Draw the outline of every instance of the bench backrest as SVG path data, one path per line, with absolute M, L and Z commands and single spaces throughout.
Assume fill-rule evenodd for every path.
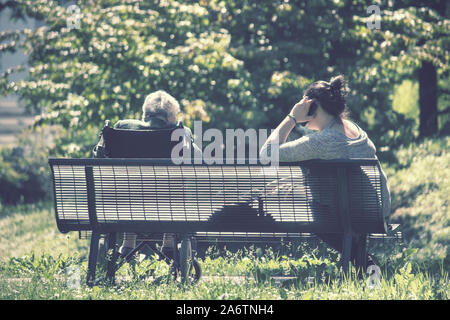
M 164 128 L 141 130 L 115 129 L 108 126 L 105 126 L 102 131 L 103 138 L 105 142 L 105 151 L 109 158 L 170 158 L 172 149 L 180 142 L 178 141 L 171 141 L 172 134 L 175 130 L 184 128 L 180 123 L 178 126 L 170 128 Z
M 386 225 L 382 213 L 380 169 L 378 161 L 370 159 L 348 160 L 320 160 L 285 164 L 275 167 L 248 164 L 218 165 L 193 164 L 174 165 L 170 160 L 152 159 L 48 159 L 53 175 L 56 218 L 59 230 L 63 232 L 82 230 L 148 232 L 246 231 L 251 232 L 340 232 L 350 229 L 364 233 L 386 233 Z

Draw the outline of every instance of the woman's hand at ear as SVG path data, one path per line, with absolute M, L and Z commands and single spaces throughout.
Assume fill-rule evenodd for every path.
M 294 105 L 290 113 L 290 116 L 285 117 L 281 123 L 277 127 L 270 135 L 261 149 L 260 153 L 260 157 L 263 157 L 268 154 L 267 150 L 269 149 L 271 145 L 276 145 L 278 146 L 285 143 L 288 136 L 292 130 L 295 126 L 293 119 L 297 123 L 306 122 L 314 119 L 314 116 L 307 116 L 311 103 L 315 100 L 304 97 L 301 101 Z
M 313 101 L 313 99 L 309 99 L 309 98 L 305 96 L 298 103 L 294 105 L 290 113 L 295 119 L 298 123 L 307 122 L 313 119 L 315 117 L 313 116 L 308 116 L 307 114 L 309 110 L 310 106 Z

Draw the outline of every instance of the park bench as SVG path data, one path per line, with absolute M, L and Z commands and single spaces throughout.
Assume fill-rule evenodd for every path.
M 60 232 L 65 233 L 73 231 L 89 232 L 91 239 L 86 284 L 93 285 L 95 277 L 99 239 L 104 234 L 108 239 L 108 249 L 113 252 L 108 264 L 107 279 L 114 281 L 118 254 L 116 243 L 117 234 L 125 232 L 136 232 L 143 240 L 139 242 L 139 247 L 146 245 L 157 251 L 150 239 L 154 234 L 158 240 L 162 233 L 176 233 L 177 242 L 181 242 L 181 247 L 174 257 L 183 280 L 195 272 L 198 280 L 200 271 L 193 258 L 192 247 L 193 240 L 220 239 L 224 241 L 239 241 L 301 238 L 304 234 L 319 233 L 344 233 L 342 263 L 344 271 L 348 270 L 352 245 L 355 245 L 359 263 L 363 264 L 366 256 L 368 235 L 383 236 L 390 235 L 390 228 L 385 221 L 381 193 L 380 164 L 376 159 L 332 160 L 313 160 L 295 163 L 282 163 L 277 167 L 253 163 L 247 159 L 243 164 L 237 160 L 232 164 L 175 164 L 169 159 L 77 159 L 49 158 L 52 175 L 56 223 Z

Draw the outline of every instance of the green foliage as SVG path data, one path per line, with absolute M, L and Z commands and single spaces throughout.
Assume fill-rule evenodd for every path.
M 168 91 L 181 102 L 189 117 L 197 118 L 205 113 L 197 106 L 205 106 L 207 112 L 222 120 L 214 123 L 221 128 L 229 127 L 231 119 L 234 123 L 245 110 L 254 108 L 256 103 L 250 92 L 251 86 L 241 61 L 232 56 L 229 51 L 230 36 L 227 31 L 211 24 L 210 14 L 202 5 L 175 1 L 162 2 L 110 1 L 103 0 L 99 2 L 84 2 L 81 9 L 82 17 L 79 29 L 68 29 L 65 23 L 70 14 L 51 0 L 38 3 L 27 1 L 16 1 L 14 9 L 44 20 L 45 26 L 26 34 L 20 45 L 30 56 L 30 74 L 26 80 L 15 83 L 3 82 L 4 92 L 17 92 L 27 104 L 43 112 L 38 123 L 57 123 L 76 130 L 92 127 L 99 128 L 107 118 L 114 122 L 121 118 L 137 117 L 146 95 L 159 89 Z M 239 87 L 230 85 L 230 80 L 240 81 Z
M 373 17 L 354 16 L 355 22 L 360 22 L 350 32 L 350 37 L 362 41 L 357 50 L 358 54 L 357 68 L 353 72 L 357 83 L 364 82 L 372 82 L 373 92 L 389 96 L 396 84 L 400 84 L 405 79 L 410 79 L 417 76 L 417 71 L 424 62 L 430 62 L 437 70 L 438 77 L 448 82 L 449 72 L 449 58 L 448 49 L 450 41 L 450 22 L 448 18 L 448 5 L 440 1 L 399 1 L 390 4 L 382 3 L 381 28 L 370 30 L 365 24 Z M 398 135 L 388 131 L 387 141 L 381 145 L 398 146 L 412 142 L 416 125 L 415 121 L 406 121 L 402 116 L 392 112 L 391 108 L 382 107 L 383 100 L 376 99 L 373 104 L 373 96 L 368 96 L 369 100 L 376 109 L 380 108 L 385 115 L 379 115 L 379 119 L 384 119 L 381 123 L 397 124 L 391 130 L 397 131 Z M 441 122 L 440 129 L 444 130 L 447 117 L 435 115 Z M 446 104 L 438 103 L 438 109 L 447 108 Z M 385 98 L 384 103 L 391 105 L 392 101 Z M 446 96 L 442 92 L 438 89 L 438 96 Z M 377 133 L 385 130 L 376 129 Z
M 33 131 L 25 131 L 19 138 L 17 147 L 0 149 L 0 201 L 5 204 L 28 203 L 37 201 L 48 198 L 50 189 L 49 170 L 47 163 L 48 159 L 48 151 L 52 144 L 50 137 L 52 136 L 52 130 L 40 128 Z
M 51 198 L 51 188 L 50 169 L 48 165 L 48 158 L 52 156 L 55 157 L 72 157 L 76 158 L 92 156 L 92 150 L 97 142 L 99 133 L 97 129 L 92 127 L 82 130 L 70 130 L 57 126 L 42 126 L 32 129 L 25 130 L 19 137 L 17 145 L 13 147 L 0 149 L 0 203 L 8 204 L 29 203 L 36 202 L 42 200 L 47 200 Z
M 450 153 L 450 137 L 437 140 L 426 140 L 420 144 L 412 144 L 397 151 L 398 166 L 388 169 L 387 173 L 390 185 L 392 197 L 393 220 L 402 224 L 404 236 L 409 246 L 420 249 L 413 255 L 415 262 L 424 264 L 430 268 L 439 269 L 442 264 L 448 268 L 450 260 L 450 214 L 449 205 L 450 183 L 448 178 L 450 174 Z
M 6 264 L 2 266 L 1 272 L 10 276 L 20 277 L 27 276 L 34 276 L 39 275 L 48 280 L 50 280 L 55 276 L 62 276 L 70 266 L 74 266 L 80 264 L 80 258 L 64 256 L 60 254 L 56 258 L 47 254 L 42 254 L 37 257 L 33 251 L 31 255 L 18 258 L 11 258 Z
M 429 8 L 423 7 L 408 7 L 395 10 L 383 10 L 381 25 L 382 23 L 383 27 L 379 30 L 369 30 L 365 24 L 361 24 L 356 30 L 354 35 L 368 43 L 369 49 L 366 55 L 372 59 L 378 61 L 376 74 L 380 77 L 400 77 L 406 73 L 410 74 L 415 68 L 419 67 L 422 61 L 430 61 L 440 69 L 447 70 L 450 62 L 446 47 L 448 47 L 449 41 L 448 33 L 450 26 L 448 19 L 443 19 L 442 14 Z M 354 17 L 355 19 L 363 22 L 367 22 L 369 18 Z M 365 74 L 366 78 L 371 74 Z
M 27 105 L 42 112 L 38 123 L 57 123 L 72 131 L 99 130 L 106 119 L 115 121 L 121 118 L 139 118 L 140 107 L 147 94 L 158 89 L 167 90 L 181 102 L 186 124 L 191 126 L 194 119 L 203 119 L 206 127 L 225 128 L 274 127 L 301 97 L 305 86 L 315 80 L 327 80 L 338 73 L 344 73 L 352 90 L 348 98 L 351 117 L 364 128 L 380 150 L 380 158 L 386 158 L 394 147 L 414 140 L 415 122 L 392 108 L 393 87 L 405 78 L 412 78 L 420 61 L 431 61 L 438 69 L 442 81 L 448 81 L 448 22 L 434 1 L 426 8 L 419 8 L 423 3 L 381 1 L 382 25 L 381 30 L 368 30 L 365 12 L 371 1 L 274 1 L 268 0 L 234 1 L 150 1 L 146 2 L 107 0 L 80 3 L 81 16 L 79 29 L 69 29 L 66 24 L 70 14 L 54 0 L 17 0 L 7 2 L 15 17 L 30 16 L 43 21 L 43 26 L 36 30 L 21 30 L 0 33 L 1 51 L 13 51 L 21 47 L 29 56 L 30 74 L 24 81 L 10 82 L 7 77 L 16 70 L 8 70 L 0 79 L 1 93 L 17 93 Z M 443 113 L 440 127 L 444 128 L 448 117 Z M 440 105 L 445 106 L 444 98 L 440 98 Z
M 393 110 L 401 114 L 405 115 L 405 117 L 409 119 L 414 120 L 415 125 L 413 129 L 414 135 L 416 138 L 420 132 L 418 131 L 419 125 L 419 106 L 418 101 L 419 97 L 418 88 L 418 83 L 410 80 L 404 80 L 401 84 L 397 86 L 392 101 Z

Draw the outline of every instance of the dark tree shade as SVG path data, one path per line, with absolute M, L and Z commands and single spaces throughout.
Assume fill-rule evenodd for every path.
M 438 116 L 437 101 L 438 95 L 437 74 L 436 67 L 430 62 L 424 60 L 418 72 L 419 84 L 419 94 L 420 116 L 420 136 L 425 137 L 435 135 L 438 131 Z

